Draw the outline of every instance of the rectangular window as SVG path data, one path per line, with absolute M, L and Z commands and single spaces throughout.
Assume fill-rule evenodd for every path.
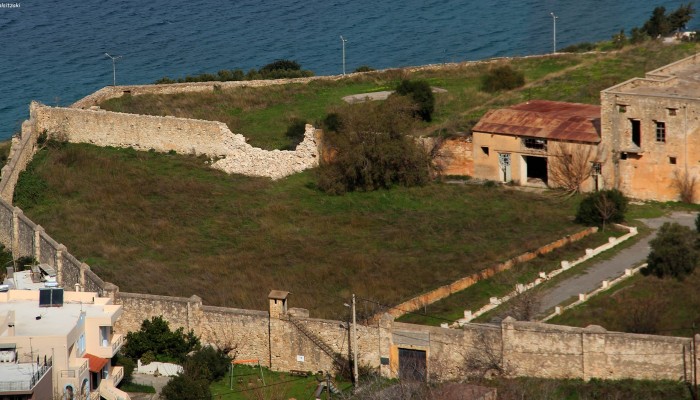
M 77 356 L 80 357 L 85 353 L 86 347 L 86 343 L 85 334 L 83 333 L 78 339 L 76 344 Z
M 627 157 L 627 153 L 624 153 L 624 152 L 620 154 L 620 159 L 623 160 L 627 160 L 628 156 Z
M 675 165 L 677 162 L 677 158 L 675 157 L 669 157 L 669 160 L 670 164 Z
M 627 106 L 625 105 L 618 105 L 618 111 L 621 113 L 626 113 L 627 109 Z
M 656 127 L 656 141 L 659 142 L 666 142 L 666 129 L 665 122 L 659 121 L 655 121 Z
M 671 116 L 676 116 L 677 114 L 677 109 L 673 108 L 668 108 L 668 115 Z
M 546 150 L 547 148 L 547 140 L 543 139 L 531 138 L 524 138 L 523 140 L 523 144 L 525 148 L 537 150 Z
M 592 175 L 601 175 L 602 173 L 602 164 L 598 162 L 593 162 L 592 165 Z
M 630 120 L 632 129 L 632 135 L 631 139 L 633 144 L 641 148 L 641 124 L 639 120 Z

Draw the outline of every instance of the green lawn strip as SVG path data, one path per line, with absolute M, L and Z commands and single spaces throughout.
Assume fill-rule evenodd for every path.
M 119 389 L 125 392 L 132 393 L 156 393 L 155 387 L 148 385 L 140 384 L 131 382 L 127 382 L 119 385 Z
M 214 399 L 222 398 L 235 400 L 239 399 L 243 400 L 263 398 L 286 399 L 292 398 L 301 399 L 310 399 L 320 383 L 314 375 L 304 377 L 291 375 L 287 373 L 275 372 L 263 367 L 261 376 L 259 368 L 245 365 L 236 365 L 233 370 L 233 380 L 229 374 L 219 381 L 212 383 L 210 387 Z M 351 390 L 352 384 L 347 381 L 334 381 L 334 384 L 345 394 Z M 325 391 L 320 398 L 327 399 Z
M 396 304 L 528 250 L 532 250 L 582 228 L 569 220 L 578 201 L 474 185 L 431 184 L 421 187 L 350 193 L 343 196 L 329 196 L 315 189 L 313 170 L 277 181 L 224 174 L 208 167 L 202 158 L 73 144 L 60 147 L 40 151 L 20 179 L 16 192 L 16 204 L 82 260 L 89 260 L 94 271 L 105 280 L 117 284 L 122 291 L 183 296 L 200 295 L 206 304 L 241 308 L 266 309 L 265 297 L 271 288 L 294 292 L 293 306 L 308 308 L 314 317 L 333 318 L 346 312 L 342 304 L 352 293 L 386 304 Z
M 585 249 L 597 247 L 608 242 L 610 236 L 619 237 L 626 233 L 618 230 L 607 230 L 603 232 L 598 232 L 580 240 L 530 261 L 518 265 L 491 278 L 480 281 L 466 289 L 428 306 L 416 314 L 408 314 L 400 318 L 398 321 L 438 326 L 446 320 L 454 321 L 463 317 L 464 310 L 470 310 L 474 312 L 488 303 L 490 297 L 501 297 L 512 291 L 516 283 L 528 284 L 537 278 L 540 271 L 548 273 L 559 268 L 561 260 L 574 260 L 584 255 Z

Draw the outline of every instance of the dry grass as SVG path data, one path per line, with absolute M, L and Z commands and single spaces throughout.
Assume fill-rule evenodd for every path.
M 537 195 L 477 186 L 432 184 L 425 187 L 330 196 L 314 189 L 312 173 L 304 173 L 277 182 L 220 173 L 205 166 L 199 158 L 79 145 L 66 145 L 38 153 L 28 172 L 22 175 L 17 192 L 18 205 L 75 255 L 88 262 L 103 279 L 116 283 L 124 291 L 185 296 L 200 295 L 207 304 L 265 309 L 267 293 L 273 288 L 293 291 L 291 305 L 309 308 L 314 316 L 338 317 L 349 294 L 393 304 L 580 229 L 570 221 L 574 204 Z M 34 189 L 38 196 L 25 196 Z

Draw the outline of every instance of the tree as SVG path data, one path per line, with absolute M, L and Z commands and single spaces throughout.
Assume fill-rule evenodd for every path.
M 504 65 L 502 66 L 494 67 L 486 74 L 481 79 L 481 90 L 487 92 L 496 92 L 502 90 L 511 90 L 522 86 L 525 84 L 524 73 L 515 70 L 508 65 Z
M 613 45 L 616 49 L 620 49 L 624 47 L 627 43 L 627 38 L 623 29 L 621 29 L 619 33 L 613 35 L 612 37 L 612 41 Z
M 424 121 L 431 121 L 433 110 L 434 112 L 435 99 L 431 87 L 427 81 L 421 80 L 416 80 L 414 81 L 403 79 L 397 87 L 395 92 L 397 95 L 409 97 L 416 105 L 415 115 L 419 117 Z
M 303 141 L 305 133 L 306 121 L 298 118 L 294 118 L 291 122 L 286 131 L 285 135 L 290 141 L 288 148 L 291 150 L 295 149 L 299 143 L 300 144 Z
M 597 154 L 593 146 L 575 145 L 558 143 L 552 147 L 549 168 L 549 178 L 552 185 L 563 189 L 566 194 L 573 195 L 581 192 L 581 185 L 592 175 L 593 169 L 593 161 L 597 158 Z
M 647 266 L 640 271 L 645 275 L 652 275 L 662 278 L 670 276 L 674 277 L 679 280 L 683 280 L 683 278 L 693 272 L 700 259 L 698 251 L 696 247 L 696 240 L 697 234 L 689 228 L 676 223 L 667 223 L 662 225 L 658 232 L 657 237 L 650 242 L 651 250 L 647 258 Z
M 695 13 L 695 9 L 693 7 L 693 3 L 689 2 L 688 4 L 683 4 L 676 10 L 668 16 L 668 20 L 672 31 L 679 31 L 685 28 L 688 23 L 693 17 Z
M 693 176 L 686 170 L 682 172 L 676 171 L 675 170 L 672 185 L 678 190 L 680 199 L 682 202 L 690 204 L 694 203 L 695 197 L 695 190 L 697 185 L 697 181 L 696 176 Z
M 580 203 L 575 217 L 576 222 L 585 224 L 603 226 L 608 223 L 618 223 L 624 221 L 624 217 L 627 210 L 628 200 L 621 192 L 616 189 L 600 191 L 588 194 Z
M 124 355 L 135 360 L 140 358 L 145 354 L 150 352 L 154 355 L 156 360 L 180 362 L 184 361 L 186 354 L 200 347 L 200 343 L 193 331 L 184 334 L 184 328 L 179 328 L 174 331 L 170 330 L 168 322 L 158 315 L 150 320 L 144 320 L 138 332 L 129 332 L 126 338 L 127 342 L 123 349 Z
M 205 379 L 209 381 L 216 381 L 224 377 L 228 371 L 231 360 L 226 351 L 221 349 L 216 349 L 211 346 L 206 346 L 187 357 L 183 366 L 184 373 L 196 379 Z
M 162 397 L 167 400 L 181 400 L 204 399 L 210 399 L 211 397 L 210 382 L 205 379 L 200 379 L 184 374 L 179 374 L 172 378 L 163 388 L 161 394 Z
M 649 35 L 642 29 L 635 27 L 630 32 L 630 43 L 633 44 L 638 44 L 643 42 L 649 39 Z
M 659 6 L 654 9 L 650 18 L 643 26 L 641 29 L 651 37 L 654 38 L 665 35 L 672 31 L 671 25 L 666 14 L 666 10 L 664 6 Z
M 362 190 L 367 191 L 390 187 L 394 185 L 411 186 L 423 185 L 429 181 L 432 163 L 427 151 L 412 137 L 407 136 L 415 124 L 413 113 L 416 107 L 403 96 L 392 96 L 384 102 L 368 102 L 345 107 L 337 111 L 340 121 L 337 132 L 327 131 L 325 138 L 329 148 L 328 160 L 323 160 L 318 171 L 318 187 L 328 193 L 341 194 L 350 191 Z

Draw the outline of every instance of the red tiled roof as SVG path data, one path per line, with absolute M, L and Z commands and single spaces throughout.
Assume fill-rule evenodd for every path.
M 86 353 L 83 357 L 83 358 L 87 358 L 89 361 L 89 370 L 92 372 L 99 373 L 105 365 L 109 360 L 109 359 L 99 357 Z
M 472 130 L 479 132 L 519 136 L 536 137 L 556 140 L 595 143 L 600 142 L 600 107 L 592 105 L 540 100 L 535 100 L 507 108 L 488 111 Z

